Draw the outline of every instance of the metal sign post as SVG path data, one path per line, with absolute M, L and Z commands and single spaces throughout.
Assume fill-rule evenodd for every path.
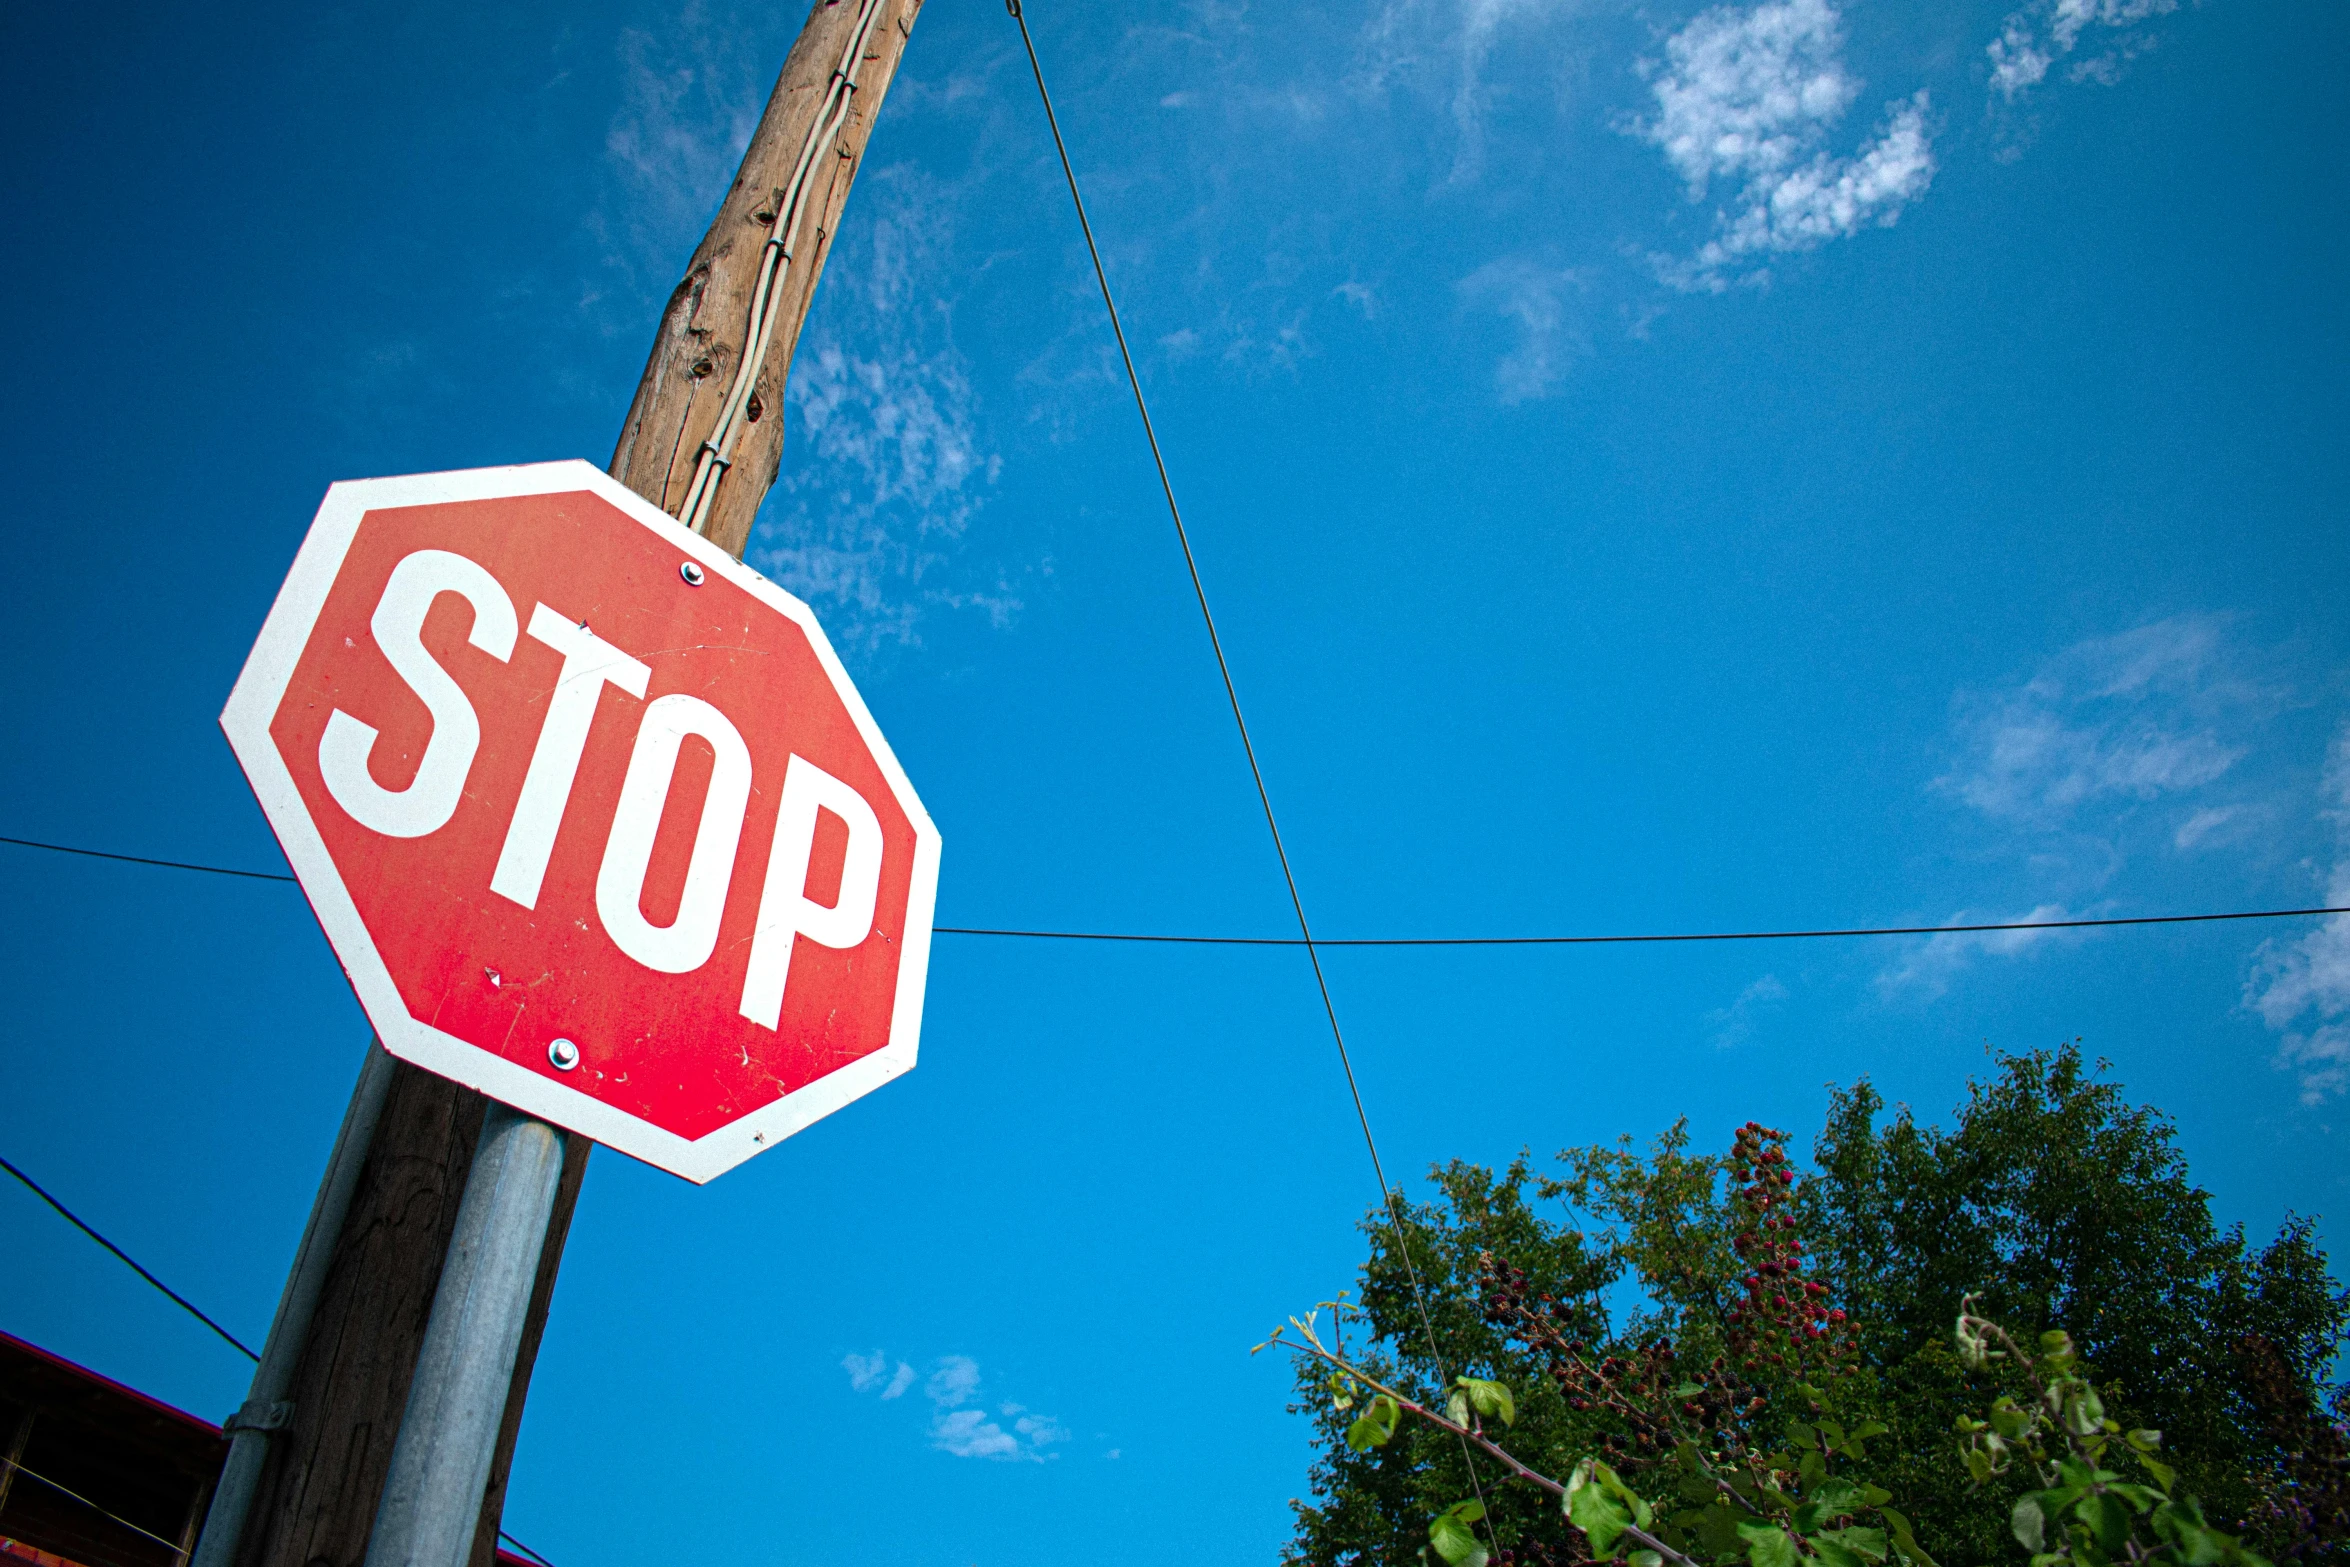
M 516 1356 L 562 1171 L 567 1136 L 544 1122 L 494 1102 L 488 1108 L 423 1343 L 366 1557 L 366 1567 L 464 1567 L 471 1554 Z

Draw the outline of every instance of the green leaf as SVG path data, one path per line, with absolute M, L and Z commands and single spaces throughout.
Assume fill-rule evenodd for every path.
M 1833 1478 L 1813 1488 L 1807 1500 L 1823 1509 L 1824 1517 L 1849 1515 L 1870 1504 L 1863 1486 L 1847 1479 Z
M 1433 1519 L 1429 1530 L 1431 1544 L 1444 1561 L 1454 1567 L 1484 1567 L 1488 1555 L 1476 1538 L 1472 1526 L 1483 1514 L 1482 1506 L 1473 1501 L 1456 1504 Z
M 1744 1544 L 1737 1531 L 1741 1516 L 1725 1503 L 1707 1507 L 1692 1531 L 1707 1557 L 1718 1558 L 1736 1554 L 1742 1550 Z
M 2183 1560 L 2191 1567 L 2212 1567 L 2228 1555 L 2228 1542 L 2219 1532 L 2204 1526 L 2190 1526 L 2181 1532 L 2177 1545 Z
M 1570 1476 L 1563 1507 L 1569 1520 L 1587 1535 L 1594 1559 L 1609 1560 L 1624 1532 L 1634 1524 L 1633 1511 L 1617 1493 L 1623 1489 L 1606 1465 L 1588 1457 L 1579 1463 Z
M 1466 1392 L 1469 1402 L 1480 1416 L 1499 1418 L 1505 1426 L 1514 1426 L 1515 1416 L 1514 1399 L 1507 1386 L 1498 1381 L 1464 1376 L 1456 1377 L 1457 1385 Z
M 2143 1451 L 2139 1451 L 2136 1455 L 2140 1464 L 2156 1482 L 2166 1494 L 2173 1488 L 2176 1478 L 2175 1471 Z
M 1884 1562 L 1888 1554 L 1888 1542 L 1884 1530 L 1856 1526 L 1826 1532 L 1815 1537 L 1809 1542 L 1829 1567 L 1857 1567 Z
M 2080 1497 L 2072 1509 L 2073 1515 L 2089 1528 L 2099 1547 L 2108 1554 L 2119 1554 L 2129 1536 L 2131 1515 L 2125 1502 L 2110 1494 L 2093 1491 Z
M 1457 1426 L 1466 1427 L 1470 1424 L 1471 1412 L 1468 1396 L 1464 1392 L 1455 1391 L 1448 1398 L 1445 1411 L 1446 1417 Z
M 1382 1394 L 1375 1397 L 1367 1410 L 1349 1425 L 1344 1438 L 1350 1449 L 1360 1453 L 1374 1446 L 1383 1447 L 1392 1439 L 1400 1419 L 1400 1407 L 1392 1397 Z
M 2047 1520 L 2038 1494 L 2028 1494 L 2016 1500 L 2011 1515 L 2011 1528 L 2014 1538 L 2028 1550 L 2035 1553 L 2042 1551 Z
M 1629 1567 L 1663 1567 L 1664 1557 L 1657 1551 L 1645 1549 L 1632 1551 L 1628 1558 Z
M 1738 1533 L 1747 1545 L 1747 1558 L 1752 1567 L 1799 1567 L 1801 1557 L 1796 1543 L 1785 1530 L 1775 1525 L 1743 1523 L 1738 1526 Z
M 1872 1527 L 1852 1526 L 1834 1531 L 1823 1537 L 1837 1542 L 1869 1562 L 1883 1562 L 1889 1553 L 1886 1531 Z
M 1877 1510 L 1890 1527 L 1893 1547 L 1904 1559 L 1921 1567 L 1938 1567 L 1934 1560 L 1916 1541 L 1913 1528 L 1905 1514 L 1897 1510 L 1880 1504 Z
M 2077 1436 L 2088 1436 L 2100 1430 L 2105 1417 L 2103 1405 L 2094 1389 L 2083 1383 L 2065 1398 L 2063 1418 L 2066 1428 Z

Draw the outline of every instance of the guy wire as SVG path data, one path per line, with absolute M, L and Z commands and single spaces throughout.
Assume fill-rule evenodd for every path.
M 138 1274 L 140 1278 L 212 1330 L 250 1360 L 258 1361 L 259 1355 L 194 1304 L 167 1285 L 131 1255 L 89 1225 L 14 1163 L 0 1156 L 0 1169 L 18 1180 L 57 1213 Z M 542 1567 L 555 1567 L 549 1560 L 500 1527 L 498 1537 Z M 60 1485 L 17 1464 L 17 1470 L 105 1513 L 104 1509 Z M 105 856 L 177 868 L 210 869 L 182 865 L 178 862 L 144 860 L 126 856 Z M 115 1521 L 146 1535 L 148 1531 L 106 1512 Z M 161 1541 L 176 1551 L 179 1547 L 171 1541 Z M 258 875 L 250 872 L 228 872 L 237 875 Z
M 1403 1205 L 1386 1177 L 1324 971 L 1237 694 L 1236 687 L 1204 589 L 1204 584 L 1171 481 L 1074 172 L 1019 0 L 1006 0 L 1008 12 L 1018 26 L 1135 401 L 1152 457 L 1273 844 L 1387 1214 L 1437 1372 L 1439 1398 L 1447 1379 L 1445 1361 L 1437 1340 L 1424 1290 L 1411 1253 Z M 1461 1438 L 1462 1454 L 1481 1509 L 1485 1495 L 1466 1437 Z M 1495 1522 L 1488 1510 L 1484 1518 L 1491 1535 Z

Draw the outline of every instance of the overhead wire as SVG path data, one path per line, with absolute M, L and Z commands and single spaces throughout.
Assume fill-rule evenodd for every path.
M 229 1330 L 162 1281 L 117 1245 L 76 1214 L 23 1170 L 4 1157 L 0 1157 L 0 1169 L 11 1175 L 65 1219 L 135 1272 L 144 1280 L 202 1323 L 248 1358 L 258 1362 L 259 1355 Z
M 258 1362 L 259 1354 L 206 1313 L 165 1283 L 126 1251 L 73 1212 L 17 1165 L 0 1155 L 0 1168 L 24 1185 L 52 1209 L 135 1272 L 143 1280 L 234 1347 L 248 1359 Z M 47 1484 L 142 1534 L 149 1533 L 73 1492 L 18 1464 L 19 1472 Z M 549 1559 L 500 1527 L 497 1537 L 542 1567 L 555 1567 Z M 108 856 L 104 858 L 132 859 L 137 863 L 163 864 L 185 869 L 211 869 L 174 862 L 138 860 L 135 856 Z M 160 1541 L 176 1552 L 180 1547 L 173 1541 Z M 228 872 L 232 874 L 256 875 L 249 872 Z M 0 842 L 22 842 L 2 838 Z
M 1405 1210 L 1385 1172 L 1291 861 L 1286 851 L 1193 548 L 1177 500 L 1064 139 L 1020 0 L 1006 0 L 1007 10 L 1018 27 L 1137 409 L 1163 494 L 1259 800 L 1383 1202 L 1441 1388 L 1450 1381 L 1406 1228 Z M 1461 1452 L 1481 1510 L 1484 1505 L 1483 1487 L 1465 1436 Z M 1488 1514 L 1488 1533 L 1495 1528 Z
M 1890 937 L 2151 926 L 2350 915 L 2350 905 L 2175 914 L 1868 927 L 1839 927 L 1739 931 L 1541 935 L 1399 937 L 1302 937 L 1087 931 L 997 927 L 933 926 L 935 934 L 980 937 L 1084 942 L 1259 947 L 1365 948 L 1458 948 L 1654 944 Z M 2 835 L 0 844 L 143 866 L 292 884 L 298 880 L 293 875 L 126 854 Z
M 168 1539 L 124 1518 L 57 1481 L 28 1468 L 19 1460 L 0 1456 L 0 1464 L 5 1464 L 15 1473 L 31 1479 L 64 1495 L 117 1524 L 163 1546 L 177 1557 L 182 1549 L 181 1543 Z

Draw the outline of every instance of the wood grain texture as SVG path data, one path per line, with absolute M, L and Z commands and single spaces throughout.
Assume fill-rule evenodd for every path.
M 290 1424 L 276 1436 L 241 1545 L 239 1567 L 360 1567 L 486 1104 L 482 1096 L 402 1062 L 397 1065 L 289 1394 Z
M 820 0 L 791 52 L 727 197 L 663 312 L 654 344 L 609 469 L 613 476 L 675 516 L 693 476 L 700 445 L 711 432 L 743 348 L 761 253 L 783 189 L 821 107 L 831 71 L 855 24 L 853 0 Z M 783 394 L 791 358 L 874 122 L 908 38 L 922 0 L 888 0 L 869 39 L 850 113 L 830 149 L 819 154 L 805 223 L 791 270 L 778 290 L 779 316 L 755 385 L 752 421 L 743 432 L 710 518 L 708 537 L 740 559 L 756 512 L 780 470 L 784 440 Z

